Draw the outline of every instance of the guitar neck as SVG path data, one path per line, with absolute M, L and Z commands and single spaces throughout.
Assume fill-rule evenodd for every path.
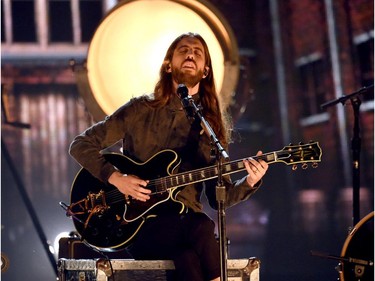
M 243 171 L 246 169 L 244 163 L 245 158 L 241 159 L 240 159 L 228 162 L 222 164 L 222 174 L 225 175 L 231 174 Z M 279 162 L 277 153 L 276 152 L 272 152 L 270 153 L 263 154 L 260 156 L 255 156 L 251 157 L 252 159 L 257 160 L 264 160 L 266 163 L 271 164 Z M 217 166 L 212 166 L 208 168 L 214 170 L 216 174 L 218 177 L 218 173 Z
M 263 160 L 269 164 L 281 162 L 287 165 L 294 165 L 300 163 L 312 162 L 314 167 L 316 167 L 317 162 L 320 162 L 322 153 L 318 143 L 316 142 L 310 142 L 309 144 L 305 144 L 285 146 L 282 150 L 267 153 L 257 156 L 251 157 L 256 160 Z M 200 182 L 216 178 L 218 177 L 218 165 L 213 166 L 172 175 L 154 180 L 152 182 L 156 187 L 157 192 L 159 191 L 164 191 L 167 189 L 175 187 L 184 186 L 193 183 Z M 242 159 L 226 162 L 221 165 L 221 169 L 222 175 L 227 175 L 246 170 L 243 160 L 246 158 Z
M 193 170 L 161 178 L 155 180 L 150 182 L 151 184 L 155 184 L 157 192 L 164 191 L 167 189 L 174 188 L 208 180 L 217 178 L 219 174 L 217 165 L 213 165 L 205 168 Z M 243 160 L 247 158 L 241 159 L 223 163 L 221 168 L 222 170 L 222 175 L 226 175 L 235 173 L 243 171 L 246 169 Z M 281 151 L 276 152 L 272 152 L 263 154 L 260 156 L 253 156 L 252 158 L 256 160 L 263 160 L 269 164 L 280 162 L 285 162 L 280 160 L 280 158 L 289 158 L 291 154 Z

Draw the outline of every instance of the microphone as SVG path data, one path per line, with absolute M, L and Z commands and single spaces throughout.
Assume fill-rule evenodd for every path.
M 180 99 L 184 99 L 188 97 L 188 89 L 185 84 L 179 84 L 177 88 L 177 93 L 180 98 Z
M 188 88 L 183 84 L 179 84 L 177 88 L 177 94 L 181 100 L 181 103 L 185 111 L 186 116 L 190 122 L 193 122 L 194 120 L 194 109 L 192 105 L 193 101 L 194 102 L 192 98 L 188 93 Z

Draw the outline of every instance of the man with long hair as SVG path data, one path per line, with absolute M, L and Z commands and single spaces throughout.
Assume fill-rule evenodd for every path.
M 215 164 L 216 159 L 211 156 L 213 147 L 210 138 L 203 131 L 200 120 L 188 118 L 177 93 L 178 85 L 184 84 L 193 100 L 201 109 L 202 114 L 210 125 L 224 148 L 228 148 L 230 141 L 231 124 L 227 115 L 220 106 L 219 100 L 216 92 L 211 59 L 206 42 L 198 33 L 185 33 L 175 39 L 168 49 L 160 69 L 160 78 L 152 94 L 134 98 L 118 109 L 111 115 L 86 130 L 75 138 L 70 147 L 70 153 L 76 161 L 98 179 L 115 187 L 129 200 L 136 200 L 145 204 L 153 199 L 154 194 L 148 187 L 150 179 L 123 173 L 106 160 L 101 151 L 122 139 L 124 155 L 138 162 L 147 162 L 156 154 L 166 150 L 174 150 L 179 157 L 178 172 L 190 171 Z M 178 280 L 200 281 L 207 280 L 220 280 L 220 259 L 219 246 L 215 236 L 215 224 L 204 212 L 200 197 L 205 194 L 211 207 L 217 210 L 217 204 L 215 187 L 218 182 L 214 179 L 184 185 L 171 195 L 171 202 L 184 206 L 177 213 L 166 203 L 150 215 L 137 233 L 128 249 L 135 259 L 166 259 L 174 261 Z M 266 161 L 249 158 L 243 161 L 248 174 L 238 181 L 232 181 L 229 175 L 223 176 L 226 193 L 225 207 L 229 207 L 246 200 L 259 188 L 262 179 L 268 168 Z M 261 155 L 261 150 L 256 155 Z

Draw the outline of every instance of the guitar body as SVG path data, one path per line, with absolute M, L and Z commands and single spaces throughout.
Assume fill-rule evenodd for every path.
M 73 183 L 71 191 L 71 204 L 69 208 L 69 213 L 73 216 L 73 221 L 77 231 L 83 240 L 87 243 L 102 250 L 120 250 L 129 245 L 147 218 L 154 216 L 162 212 L 182 212 L 186 209 L 183 204 L 175 199 L 178 192 L 178 188 L 159 191 L 155 185 L 146 186 L 154 192 L 150 200 L 143 202 L 125 197 L 117 188 L 107 183 L 106 184 L 94 177 L 86 170 L 82 168 L 77 175 Z M 105 154 L 106 159 L 119 169 L 122 173 L 137 176 L 143 179 L 156 179 L 170 175 L 179 163 L 177 154 L 171 150 L 164 150 L 143 163 L 138 163 L 129 158 L 118 153 L 111 153 Z

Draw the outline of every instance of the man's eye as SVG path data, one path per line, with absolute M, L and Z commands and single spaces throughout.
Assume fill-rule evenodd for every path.
M 180 53 L 187 53 L 188 52 L 188 48 L 181 48 L 180 51 Z
M 195 51 L 195 55 L 201 57 L 202 56 L 202 52 L 200 51 Z

